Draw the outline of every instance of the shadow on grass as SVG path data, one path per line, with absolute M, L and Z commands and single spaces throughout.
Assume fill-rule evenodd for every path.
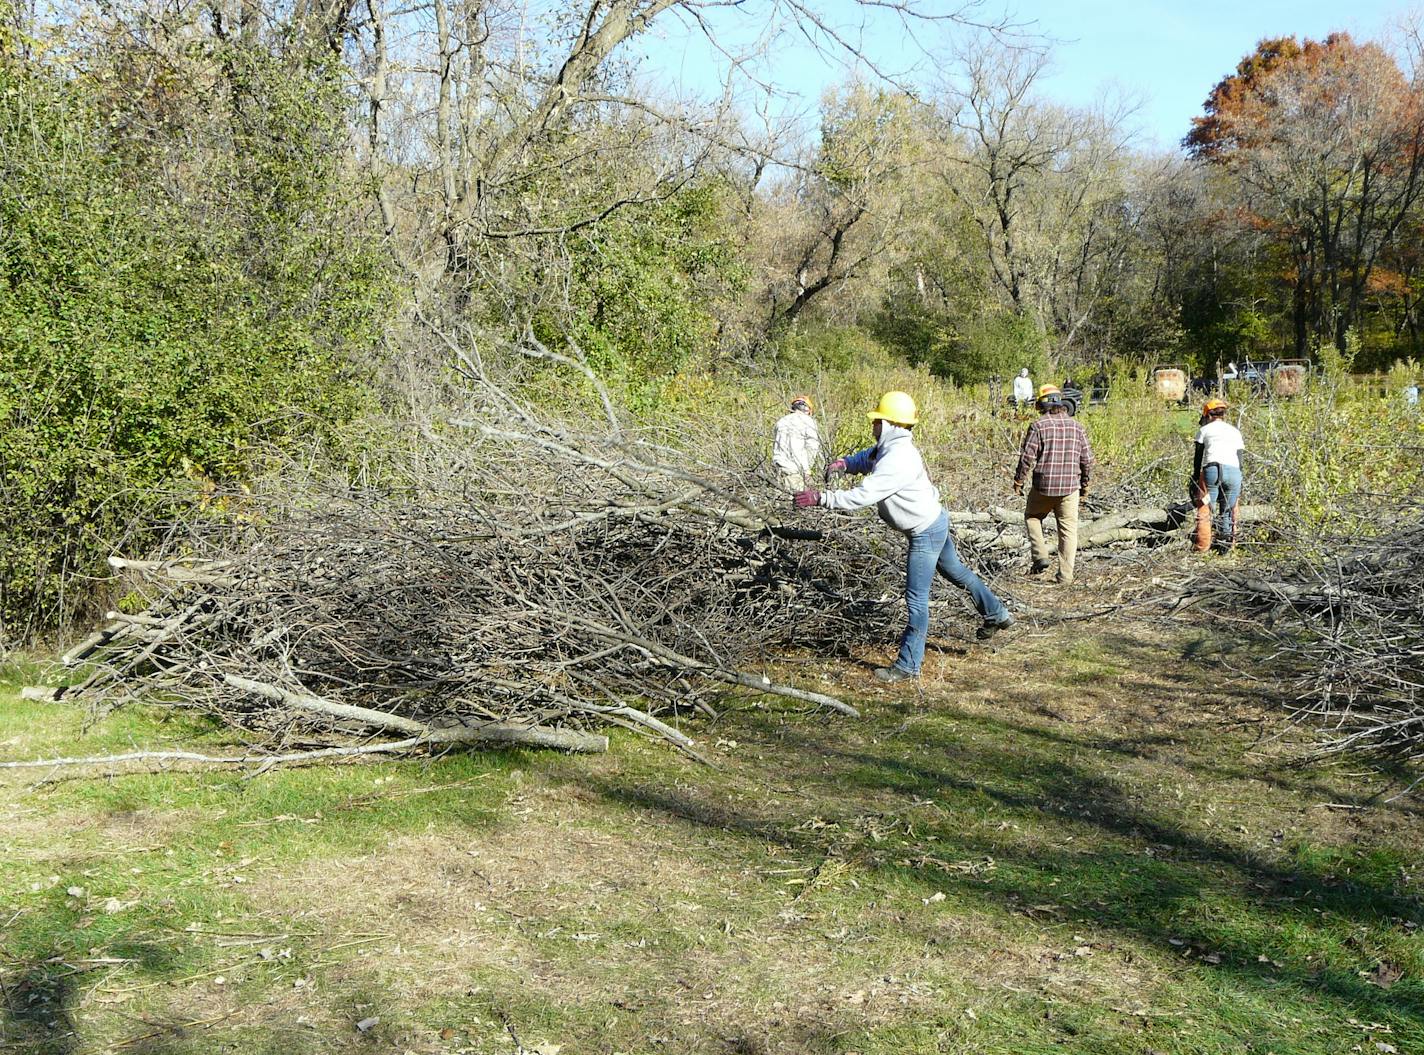
M 1353 781 L 1347 788 L 1308 779 L 1307 773 L 1321 770 L 1308 729 L 1289 726 L 1281 720 L 1291 705 L 1278 696 L 1268 673 L 1260 683 L 1243 679 L 1240 670 L 1218 659 L 1239 652 L 1246 653 L 1245 668 L 1260 670 L 1265 660 L 1259 643 L 1215 633 L 1168 647 L 1126 632 L 1099 632 L 1084 650 L 1089 656 L 1102 653 L 1133 674 L 1130 683 L 1120 684 L 1115 674 L 1077 684 L 1087 691 L 1100 684 L 1108 691 L 1098 699 L 1121 700 L 1123 691 L 1131 692 L 1130 721 L 1104 734 L 1101 722 L 1085 732 L 1058 738 L 1066 746 L 1106 751 L 1126 757 L 1168 761 L 1172 751 L 1185 762 L 1190 748 L 1189 768 L 1197 775 L 1255 782 L 1349 808 L 1378 808 L 1414 818 L 1424 818 L 1424 803 L 1415 797 L 1389 802 L 1386 797 L 1409 786 L 1418 774 L 1407 766 L 1376 759 L 1373 765 L 1380 776 L 1372 789 Z M 1026 683 L 1005 685 L 996 694 L 996 701 L 1075 726 L 1081 723 L 1056 712 L 1042 687 Z M 1275 743 L 1287 734 L 1289 747 L 1278 746 L 1268 757 L 1250 758 L 1247 751 Z M 1244 731 L 1223 740 L 1224 728 Z M 1035 730 L 1037 736 L 1053 736 L 1045 730 Z M 1158 672 L 1145 678 L 1142 671 Z
M 67 964 L 38 961 L 11 968 L 8 977 L 0 980 L 0 1050 L 22 1052 L 32 1055 L 69 1055 L 79 1050 L 78 1037 L 72 1013 L 78 993 L 75 969 Z
M 779 727 L 767 737 L 792 769 L 785 777 L 818 804 L 816 824 L 797 806 L 775 801 L 745 806 L 700 786 L 657 787 L 622 783 L 590 771 L 577 779 L 610 802 L 760 843 L 773 843 L 811 859 L 836 854 L 888 881 L 983 902 L 1002 913 L 1070 920 L 1151 944 L 1217 978 L 1229 977 L 1269 1000 L 1284 989 L 1307 1003 L 1330 999 L 1341 1014 L 1375 1017 L 1411 1031 L 1424 1030 L 1424 983 L 1409 976 L 1385 989 L 1364 977 L 1387 956 L 1389 933 L 1404 938 L 1407 924 L 1424 925 L 1424 904 L 1397 885 L 1409 862 L 1386 850 L 1349 852 L 1280 843 L 1252 849 L 1241 840 L 1207 831 L 1202 818 L 1151 806 L 1113 773 L 1112 755 L 1020 722 L 939 711 L 954 720 L 952 729 L 924 721 L 888 743 L 846 743 L 833 728 Z M 889 803 L 891 812 L 929 799 L 938 808 L 914 811 L 914 822 L 871 839 L 845 839 L 872 810 Z

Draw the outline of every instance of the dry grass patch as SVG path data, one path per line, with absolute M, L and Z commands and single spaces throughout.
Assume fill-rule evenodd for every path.
M 1022 935 L 990 918 L 940 914 L 917 899 L 866 903 L 861 892 L 876 880 L 851 862 L 828 858 L 817 865 L 772 844 L 740 860 L 717 840 L 694 847 L 680 828 L 648 813 L 611 829 L 586 796 L 555 785 L 530 788 L 511 803 L 520 824 L 489 833 L 434 832 L 400 837 L 379 852 L 344 861 L 338 870 L 318 862 L 258 879 L 253 899 L 283 917 L 334 936 L 373 925 L 390 936 L 341 969 L 341 983 L 388 994 L 404 1006 L 438 1004 L 475 991 L 475 1007 L 513 1009 L 535 999 L 576 1010 L 576 1018 L 636 1018 L 638 1037 L 673 1036 L 682 1051 L 744 1035 L 782 1045 L 826 1030 L 862 1029 L 910 1015 L 1001 979 L 1022 979 L 1023 968 L 1053 954 L 1052 946 L 1022 947 Z M 991 951 L 1013 946 L 1010 957 Z

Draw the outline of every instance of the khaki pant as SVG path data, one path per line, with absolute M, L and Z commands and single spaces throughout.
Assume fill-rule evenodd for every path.
M 1030 541 L 1033 561 L 1047 564 L 1050 558 L 1050 549 L 1044 535 L 1044 520 L 1050 513 L 1054 516 L 1057 532 L 1059 561 L 1058 582 L 1068 583 L 1073 580 L 1077 545 L 1079 514 L 1079 494 L 1074 492 L 1064 496 L 1047 496 L 1031 488 L 1026 499 L 1025 518 L 1026 532 Z
M 778 472 L 778 484 L 782 490 L 792 494 L 798 493 L 814 486 L 811 474 L 798 472 L 788 472 L 783 470 Z

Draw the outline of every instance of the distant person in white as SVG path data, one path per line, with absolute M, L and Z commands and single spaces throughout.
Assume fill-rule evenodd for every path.
M 1418 382 L 1413 382 L 1403 389 L 1403 398 L 1406 405 L 1411 408 L 1418 407 L 1420 394 Z
M 1193 480 L 1205 498 L 1206 504 L 1216 512 L 1217 523 L 1213 532 L 1224 550 L 1233 547 L 1236 524 L 1236 509 L 1242 489 L 1241 453 L 1244 449 L 1244 438 L 1237 428 L 1224 419 L 1229 405 L 1222 399 L 1210 399 L 1204 404 L 1201 427 L 1196 435 Z
M 1027 368 L 1023 368 L 1020 373 L 1013 381 L 1013 398 L 1016 405 L 1021 406 L 1026 406 L 1034 403 L 1034 387 Z
M 790 412 L 779 418 L 774 427 L 772 463 L 778 474 L 779 485 L 785 492 L 793 494 L 813 486 L 815 468 L 821 453 L 822 442 L 819 428 L 813 416 L 813 405 L 809 396 L 799 395 L 791 399 Z

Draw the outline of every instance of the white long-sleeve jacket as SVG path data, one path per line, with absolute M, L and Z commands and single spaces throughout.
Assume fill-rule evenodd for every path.
M 858 486 L 846 490 L 821 492 L 821 505 L 831 509 L 852 510 L 875 505 L 882 520 L 894 529 L 916 536 L 934 525 L 942 511 L 940 494 L 930 481 L 921 454 L 915 446 L 910 431 L 885 421 L 877 446 L 846 457 L 848 473 L 869 473 Z
M 780 418 L 774 425 L 772 461 L 775 468 L 782 473 L 795 474 L 812 474 L 820 454 L 822 442 L 819 429 L 814 418 L 809 414 L 793 410 Z

